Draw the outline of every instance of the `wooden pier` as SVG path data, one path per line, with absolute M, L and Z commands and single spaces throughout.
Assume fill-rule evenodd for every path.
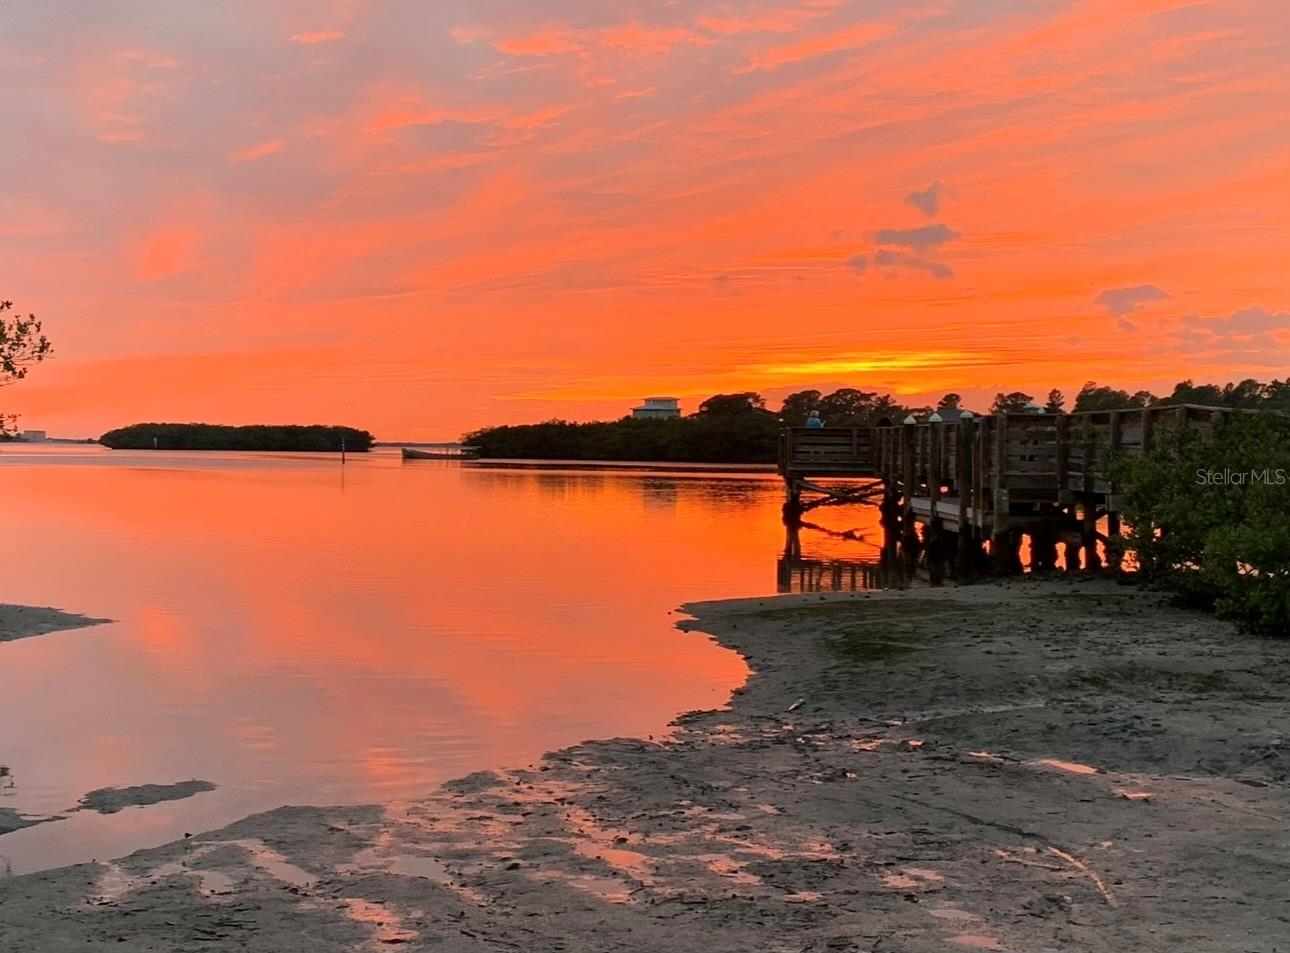
M 1055 568 L 1059 544 L 1065 546 L 1066 567 L 1099 568 L 1104 557 L 1117 566 L 1122 488 L 1115 486 L 1108 465 L 1116 455 L 1141 455 L 1165 429 L 1186 426 L 1207 428 L 1238 411 L 1190 404 L 1070 414 L 1020 413 L 860 428 L 785 428 L 780 436 L 779 471 L 786 483 L 785 522 L 791 525 L 813 507 L 851 503 L 880 505 L 884 529 L 907 553 L 924 556 L 933 575 L 948 562 L 969 573 L 988 557 L 997 572 L 1019 571 L 1022 535 L 1029 536 L 1032 568 Z

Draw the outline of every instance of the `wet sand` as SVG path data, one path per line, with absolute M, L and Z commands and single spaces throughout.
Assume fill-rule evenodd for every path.
M 112 620 L 94 618 L 82 615 L 69 613 L 53 608 L 0 604 L 0 643 L 71 629 L 87 627 L 105 623 Z
M 685 715 L 668 738 L 594 741 L 549 755 L 534 767 L 462 778 L 420 800 L 375 807 L 285 808 L 112 863 L 83 865 L 0 882 L 0 948 L 47 951 L 308 950 L 830 951 L 1015 950 L 1276 950 L 1290 933 L 1286 718 L 1290 696 L 1290 644 L 1244 637 L 1205 616 L 1165 608 L 1155 597 L 1102 582 L 1023 582 L 896 594 L 794 597 L 696 605 L 689 624 L 746 656 L 755 674 L 724 710 Z

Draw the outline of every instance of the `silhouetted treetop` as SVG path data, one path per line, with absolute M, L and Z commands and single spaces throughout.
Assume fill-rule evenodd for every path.
M 0 300 L 0 386 L 10 384 L 25 377 L 31 367 L 52 355 L 52 345 L 42 332 L 42 323 L 33 315 L 5 317 L 5 313 L 13 309 L 13 302 Z
M 1074 407 L 1074 412 L 1119 410 L 1145 407 L 1157 401 L 1148 391 L 1140 391 L 1134 394 L 1106 386 L 1102 386 L 1091 381 L 1084 384 L 1077 396 Z
M 743 392 L 731 394 L 719 394 L 709 398 L 699 405 L 698 414 L 703 415 L 716 415 L 749 414 L 765 410 L 765 400 L 760 394 L 753 392 Z
M 1007 393 L 997 393 L 989 411 L 991 414 L 1006 413 L 1023 413 L 1031 410 L 1034 403 L 1034 396 L 1018 391 Z

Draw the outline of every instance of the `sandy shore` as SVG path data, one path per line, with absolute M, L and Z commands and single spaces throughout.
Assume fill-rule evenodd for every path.
M 55 608 L 0 604 L 0 643 L 46 634 L 62 630 L 86 627 L 101 624 L 111 620 L 93 618 L 82 615 L 67 613 Z
M 1286 716 L 1290 708 L 1290 645 L 1246 638 L 1204 616 L 1172 610 L 1146 594 L 1104 583 L 1029 582 L 895 594 L 770 599 L 691 606 L 695 627 L 745 655 L 756 673 L 725 710 L 684 715 L 670 738 L 596 741 L 551 754 L 530 769 L 471 775 L 417 801 L 376 807 L 285 808 L 109 864 L 84 865 L 0 882 L 0 948 L 38 951 L 339 950 L 546 951 L 1161 950 L 1285 950 L 1290 931 Z

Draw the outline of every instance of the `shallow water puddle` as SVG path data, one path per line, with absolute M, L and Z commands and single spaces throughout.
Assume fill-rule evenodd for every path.
M 354 922 L 371 927 L 373 931 L 373 942 L 380 949 L 382 944 L 400 944 L 414 941 L 419 938 L 419 934 L 413 930 L 405 928 L 401 917 L 383 905 L 359 898 L 341 898 L 347 918 Z
M 233 893 L 236 881 L 233 876 L 222 870 L 188 866 L 193 861 L 199 859 L 223 845 L 211 843 L 202 845 L 188 852 L 184 860 L 167 862 L 138 875 L 131 873 L 116 863 L 101 863 L 103 870 L 96 885 L 96 890 L 86 899 L 88 905 L 111 905 L 117 903 L 133 892 L 169 877 L 182 876 L 195 880 L 198 892 L 209 899 Z
M 1034 760 L 1031 764 L 1052 768 L 1072 774 L 1087 776 L 1096 775 L 1104 772 L 1100 769 L 1091 765 L 1051 758 Z
M 944 881 L 944 877 L 938 872 L 923 868 L 907 867 L 898 873 L 889 872 L 883 874 L 882 878 L 884 886 L 890 889 L 901 890 L 926 890 L 935 888 Z
M 620 872 L 643 883 L 649 883 L 653 870 L 653 859 L 641 852 L 622 846 L 635 840 L 627 830 L 608 828 L 586 809 L 571 803 L 562 806 L 561 815 L 566 828 L 576 834 L 568 843 L 583 858 L 602 861 Z
M 618 871 L 646 884 L 651 883 L 652 859 L 643 853 L 622 848 L 608 847 L 592 842 L 576 840 L 571 842 L 573 849 L 581 856 L 589 860 L 601 861 Z
M 421 854 L 391 853 L 384 843 L 361 850 L 355 854 L 352 861 L 338 869 L 343 873 L 355 873 L 380 871 L 402 876 L 422 878 L 445 884 L 450 880 L 446 866 L 436 858 Z M 381 840 L 388 840 L 388 835 L 382 834 Z
M 824 894 L 817 891 L 804 890 L 788 894 L 782 898 L 784 902 L 803 904 L 821 902 L 824 898 Z
M 1138 801 L 1151 801 L 1155 796 L 1153 792 L 1142 790 L 1133 790 L 1117 788 L 1113 790 L 1116 795 L 1127 800 Z
M 534 873 L 533 879 L 542 883 L 550 883 L 563 885 L 611 903 L 626 904 L 631 902 L 634 891 L 640 888 L 630 888 L 621 881 L 592 874 L 580 873 L 569 873 L 547 869 Z
M 760 877 L 747 871 L 745 864 L 729 856 L 717 854 L 689 854 L 685 859 L 697 862 L 719 877 L 744 886 L 760 886 L 763 882 Z
M 274 878 L 295 887 L 302 888 L 308 886 L 317 881 L 318 877 L 287 861 L 281 854 L 261 841 L 252 839 L 221 842 L 241 847 L 249 856 L 253 865 L 267 873 Z

